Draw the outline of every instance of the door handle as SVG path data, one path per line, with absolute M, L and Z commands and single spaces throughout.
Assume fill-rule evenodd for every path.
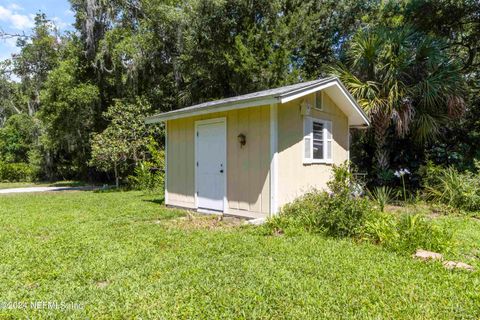
M 225 171 L 222 169 L 221 168 L 220 173 L 223 173 Z

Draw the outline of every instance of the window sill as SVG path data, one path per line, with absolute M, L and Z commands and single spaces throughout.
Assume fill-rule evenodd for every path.
M 303 162 L 303 165 L 311 165 L 320 164 L 333 165 L 333 161 L 331 160 L 314 160 L 307 162 Z

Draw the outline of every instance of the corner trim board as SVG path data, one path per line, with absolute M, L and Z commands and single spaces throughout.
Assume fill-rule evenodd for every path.
M 165 140 L 164 159 L 164 176 L 165 174 L 164 181 L 164 202 L 167 206 L 169 204 L 168 187 L 168 121 L 165 121 Z
M 270 105 L 270 215 L 274 215 L 278 214 L 278 106 L 276 103 Z

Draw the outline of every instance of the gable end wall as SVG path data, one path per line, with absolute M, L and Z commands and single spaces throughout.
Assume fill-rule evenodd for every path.
M 303 137 L 304 133 L 303 124 L 303 116 L 301 115 L 300 104 L 304 100 L 314 106 L 314 94 L 278 106 L 278 133 L 279 137 L 278 142 L 278 194 L 277 198 L 278 206 L 280 207 L 292 201 L 303 194 L 313 189 L 327 189 L 326 182 L 331 178 L 332 168 L 332 164 L 303 164 L 303 156 L 304 148 Z M 312 117 L 332 121 L 333 138 L 332 155 L 333 164 L 339 165 L 345 162 L 349 157 L 349 133 L 348 120 L 346 116 L 335 104 L 326 93 L 324 96 L 324 107 L 322 112 L 312 107 L 310 115 Z

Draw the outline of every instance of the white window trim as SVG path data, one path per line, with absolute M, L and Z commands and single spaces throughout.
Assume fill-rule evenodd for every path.
M 323 90 L 315 92 L 314 97 L 314 109 L 321 111 L 325 110 L 324 109 L 324 91 Z M 320 108 L 317 107 L 317 98 L 319 94 L 320 96 Z
M 333 125 L 332 121 L 318 118 L 310 117 L 304 117 L 303 124 L 304 129 L 304 133 L 306 132 L 306 127 L 307 123 L 312 123 L 312 128 L 308 131 L 310 131 L 309 135 L 310 151 L 311 158 L 305 158 L 305 133 L 304 135 L 302 152 L 303 164 L 333 164 Z M 328 142 L 330 142 L 331 149 L 330 151 L 331 159 L 313 159 L 313 122 L 322 123 L 323 125 L 323 137 L 324 141 L 323 145 L 324 151 L 323 149 L 324 158 L 327 154 Z M 329 125 L 331 132 L 331 136 L 329 140 L 328 138 L 327 125 Z M 312 120 L 310 122 L 306 120 Z

